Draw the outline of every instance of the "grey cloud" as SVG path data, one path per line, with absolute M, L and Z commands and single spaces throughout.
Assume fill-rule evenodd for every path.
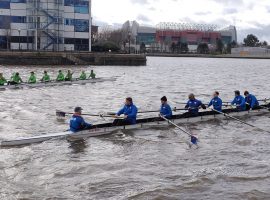
M 144 4 L 149 4 L 149 1 L 147 0 L 130 0 L 132 3 L 137 4 L 146 5 Z
M 152 21 L 146 16 L 141 14 L 137 16 L 137 20 L 139 21 L 143 21 L 144 23 Z
M 235 8 L 226 8 L 223 10 L 223 14 L 233 14 L 238 12 L 239 11 Z
M 211 14 L 211 12 L 196 12 L 195 15 L 206 15 Z
M 249 34 L 253 34 L 257 36 L 260 41 L 264 41 L 265 39 L 269 44 L 270 42 L 270 34 L 269 36 L 270 30 L 270 25 L 259 25 L 259 27 L 257 23 L 258 28 L 254 28 L 244 29 L 238 30 L 238 42 L 243 42 L 243 39 Z

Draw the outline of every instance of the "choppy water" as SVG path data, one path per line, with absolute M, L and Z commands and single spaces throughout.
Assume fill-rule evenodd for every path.
M 187 137 L 174 128 L 135 130 L 109 136 L 89 139 L 82 143 L 70 143 L 64 140 L 50 141 L 20 148 L 6 149 L 0 149 L 0 199 L 147 199 L 270 199 L 270 134 L 234 122 L 224 120 L 189 125 L 188 128 L 200 137 L 200 149 L 189 149 L 186 143 Z M 115 111 L 121 106 L 126 96 L 132 96 L 136 105 L 142 110 L 158 109 L 160 96 L 166 95 L 173 106 L 182 107 L 177 103 L 186 101 L 188 93 L 194 92 L 198 98 L 208 102 L 213 90 L 220 90 L 223 100 L 231 100 L 235 89 L 243 90 L 247 89 L 261 98 L 270 97 L 269 84 L 269 60 L 212 59 L 188 58 L 148 58 L 148 65 L 141 67 L 94 67 L 97 75 L 102 77 L 119 76 L 117 81 L 92 84 L 33 89 L 0 91 L 0 138 L 8 139 L 23 136 L 37 135 L 46 132 L 59 132 L 67 129 L 67 124 L 57 121 L 55 117 L 55 109 L 61 109 L 67 111 L 72 111 L 73 107 L 79 105 L 83 107 L 85 112 L 96 113 L 104 111 Z M 270 115 L 248 118 L 244 120 L 248 122 L 270 131 Z M 44 68 L 22 67 L 15 70 L 20 71 L 25 79 L 30 71 L 35 70 L 40 75 Z M 0 71 L 9 76 L 14 71 L 16 67 L 0 67 Z M 97 118 L 87 118 L 92 122 L 105 122 Z M 71 68 L 78 74 L 83 67 Z M 57 68 L 47 68 L 56 75 Z M 87 67 L 88 72 L 92 68 Z

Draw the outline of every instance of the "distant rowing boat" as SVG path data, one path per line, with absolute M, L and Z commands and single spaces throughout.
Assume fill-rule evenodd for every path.
M 167 122 L 158 117 L 153 117 L 155 118 L 151 118 L 139 119 L 137 120 L 137 124 L 133 125 L 123 126 L 113 126 L 112 123 L 99 124 L 95 125 L 90 129 L 81 131 L 76 133 L 74 133 L 67 131 L 60 133 L 51 134 L 47 134 L 26 138 L 17 138 L 19 139 L 1 141 L 0 147 L 9 147 L 13 146 L 26 145 L 43 142 L 48 140 L 53 139 L 69 138 L 77 140 L 78 139 L 82 139 L 90 137 L 94 137 L 111 134 L 116 131 L 123 130 L 141 129 L 155 127 L 162 127 L 171 125 Z M 178 124 L 185 123 L 194 123 L 198 122 L 211 120 L 216 119 L 228 119 L 227 117 L 221 114 L 216 113 L 212 111 L 204 111 L 199 113 L 199 116 L 193 117 L 186 117 L 185 114 L 181 114 L 173 115 L 171 121 Z M 265 104 L 263 109 L 259 109 L 239 112 L 233 109 L 224 109 L 223 112 L 235 117 L 247 116 L 262 115 L 270 113 L 269 111 L 270 107 L 270 104 Z
M 117 79 L 114 77 L 110 78 L 100 78 L 81 80 L 75 79 L 71 81 L 64 81 L 58 82 L 60 81 L 42 82 L 36 83 L 34 84 L 24 83 L 13 85 L 8 85 L 0 86 L 0 90 L 9 89 L 15 89 L 32 88 L 49 87 L 56 86 L 60 86 L 77 84 L 81 85 L 83 84 L 101 82 L 110 81 L 114 81 Z

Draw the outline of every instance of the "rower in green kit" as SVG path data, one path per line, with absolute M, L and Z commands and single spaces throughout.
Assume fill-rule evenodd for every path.
M 79 79 L 82 80 L 86 80 L 87 77 L 85 71 L 82 71 L 80 76 Z
M 35 73 L 32 71 L 28 80 L 28 83 L 33 84 L 35 84 L 37 82 L 36 79 Z
M 44 71 L 44 74 L 41 80 L 41 82 L 50 82 L 50 77 L 47 72 L 48 71 Z
M 0 85 L 3 86 L 6 82 L 7 84 L 7 80 L 4 78 L 2 73 L 0 73 Z
M 18 72 L 16 72 L 16 73 L 12 75 L 11 80 L 12 81 L 8 81 L 8 85 L 15 85 L 19 84 L 23 82 Z
M 95 79 L 96 77 L 96 75 L 93 70 L 91 70 L 91 74 L 90 74 L 89 78 Z
M 65 78 L 65 81 L 72 81 L 72 77 L 73 73 L 72 74 L 70 70 L 69 69 Z
M 58 75 L 56 81 L 65 81 L 65 77 L 62 71 L 60 70 L 59 69 Z

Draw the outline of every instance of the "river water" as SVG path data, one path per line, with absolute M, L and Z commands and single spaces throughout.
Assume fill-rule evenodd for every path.
M 202 123 L 190 124 L 186 127 L 199 136 L 200 142 L 198 149 L 190 149 L 186 143 L 188 137 L 172 127 L 121 132 L 105 137 L 90 138 L 83 142 L 70 143 L 65 140 L 53 140 L 38 144 L 17 148 L 0 149 L 0 199 L 116 199 L 266 199 L 270 199 L 270 159 L 269 134 L 230 120 L 216 120 Z M 0 139 L 6 139 L 50 133 L 66 130 L 68 126 L 66 122 L 57 121 L 55 115 L 56 109 L 72 112 L 73 108 L 78 105 L 84 107 L 84 112 L 95 113 L 110 111 L 117 111 L 124 101 L 125 97 L 132 96 L 137 107 L 141 110 L 159 109 L 160 96 L 167 95 L 170 105 L 180 108 L 184 105 L 178 104 L 187 101 L 187 95 L 191 92 L 195 93 L 197 98 L 209 102 L 213 90 L 219 90 L 224 101 L 230 101 L 234 95 L 233 91 L 237 89 L 242 91 L 247 90 L 257 95 L 259 99 L 270 97 L 269 84 L 270 69 L 268 60 L 224 59 L 190 58 L 153 58 L 149 57 L 147 66 L 137 67 L 104 66 L 100 67 L 76 67 L 72 68 L 77 76 L 82 69 L 88 70 L 94 69 L 99 77 L 106 77 L 117 76 L 117 81 L 92 84 L 17 90 L 0 91 Z M 54 78 L 59 67 L 6 67 L 1 66 L 0 70 L 8 77 L 15 71 L 19 71 L 25 80 L 30 71 L 36 71 L 39 77 L 45 68 Z M 263 129 L 270 130 L 270 114 L 243 119 Z M 104 122 L 101 118 L 85 118 L 93 123 Z

